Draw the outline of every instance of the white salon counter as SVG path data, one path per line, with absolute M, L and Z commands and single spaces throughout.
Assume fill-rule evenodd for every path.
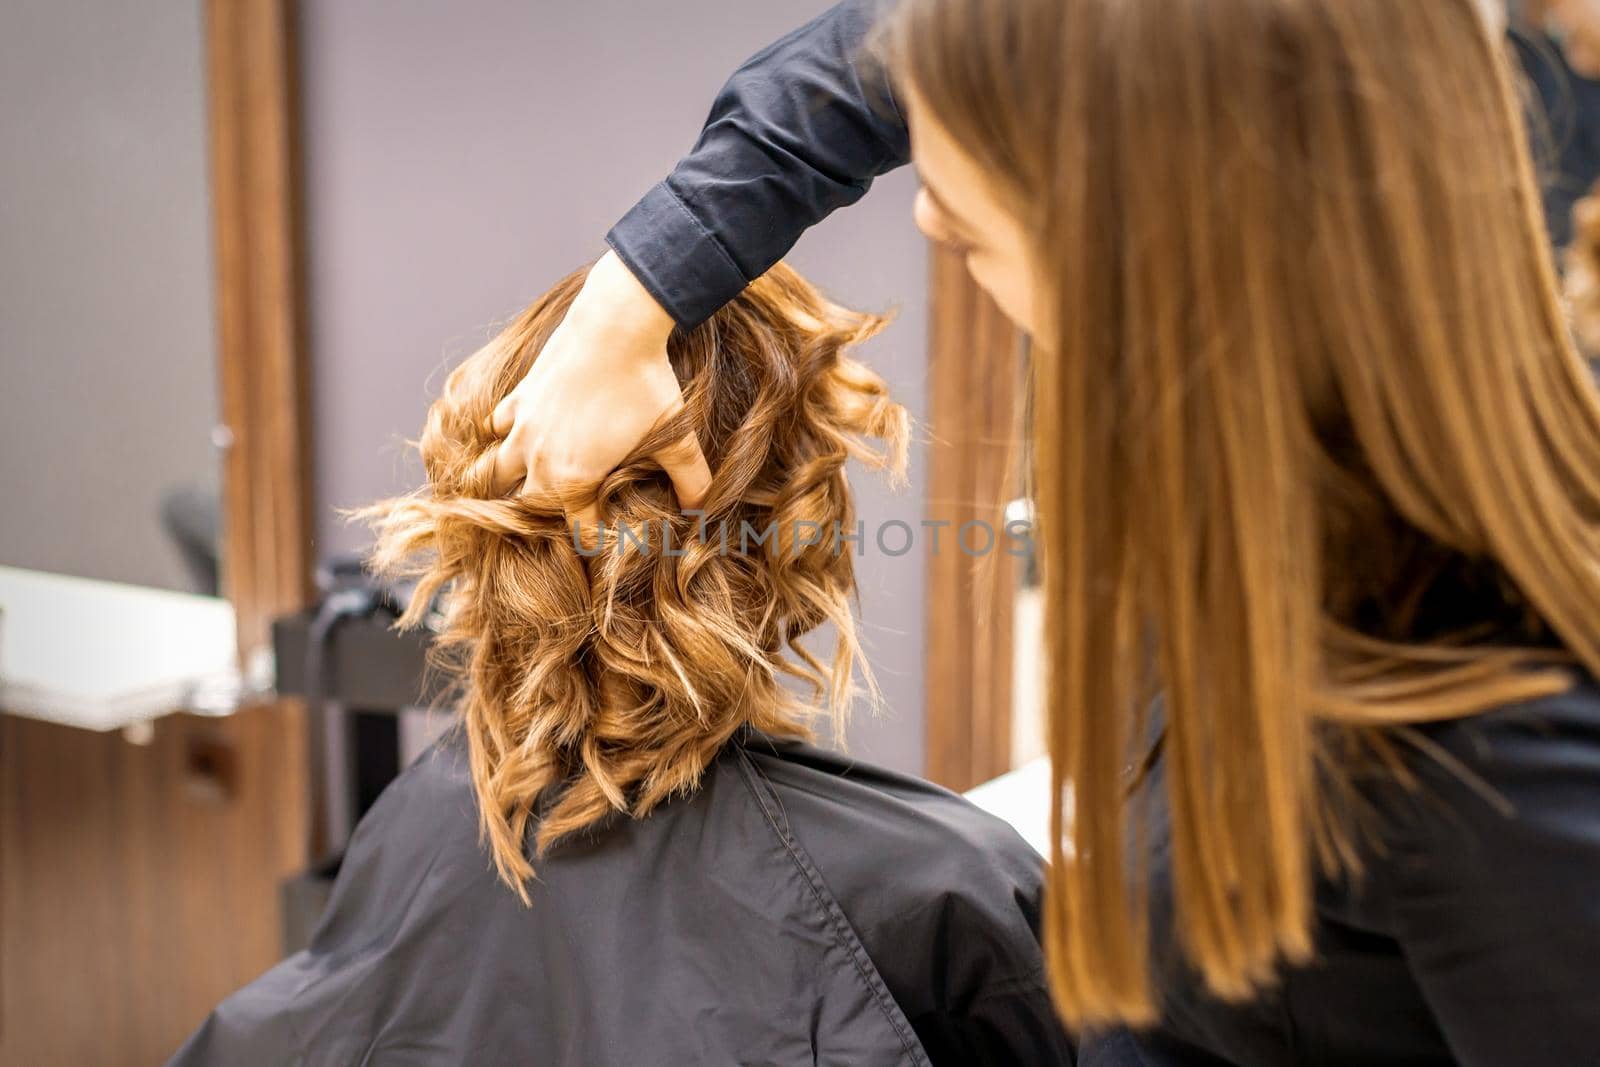
M 0 566 L 0 711 L 93 730 L 111 730 L 137 724 L 202 703 L 207 688 L 237 685 L 236 625 L 232 605 L 225 599 Z

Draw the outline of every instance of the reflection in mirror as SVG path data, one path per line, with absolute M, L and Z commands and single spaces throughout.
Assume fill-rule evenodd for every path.
M 126 5 L 105 0 L 11 0 L 0 8 L 0 199 L 0 379 L 5 382 L 0 434 L 0 565 L 211 595 L 220 589 L 216 377 L 201 4 Z

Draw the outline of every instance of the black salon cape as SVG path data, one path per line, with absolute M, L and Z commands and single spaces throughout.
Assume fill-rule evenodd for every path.
M 389 1067 L 431 1065 L 886 1065 L 1072 1062 L 1069 1045 L 1050 1011 L 1036 931 L 1043 862 L 1009 826 L 948 791 L 813 748 L 748 734 L 728 746 L 707 772 L 701 790 L 638 821 L 617 819 L 548 853 L 526 909 L 494 874 L 479 835 L 463 742 L 453 728 L 392 783 L 358 825 L 313 942 L 222 1002 L 169 1062 L 176 1067 L 294 1064 Z

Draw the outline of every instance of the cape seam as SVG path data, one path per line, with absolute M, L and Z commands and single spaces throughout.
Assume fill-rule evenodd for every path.
M 773 791 L 771 783 L 744 751 L 738 750 L 738 756 L 742 773 L 768 824 L 785 848 L 826 917 L 840 946 L 847 952 L 859 976 L 872 994 L 879 1007 L 901 1041 L 903 1050 L 914 1063 L 931 1067 L 931 1063 L 901 1010 L 890 994 L 838 903 L 821 885 L 820 876 L 810 858 L 788 828 L 787 821 L 775 818 L 761 787 Z

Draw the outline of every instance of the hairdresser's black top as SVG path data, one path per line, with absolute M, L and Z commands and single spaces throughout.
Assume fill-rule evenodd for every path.
M 1223 1006 L 1204 994 L 1169 953 L 1160 975 L 1166 1018 L 1153 1034 L 1105 1034 L 1084 1042 L 1080 1061 L 1095 1064 L 1600 1064 L 1600 689 L 1589 679 L 1569 695 L 1425 731 L 1470 774 L 1465 779 L 1426 759 L 1420 765 L 1431 801 L 1374 789 L 1389 826 L 1389 854 L 1375 859 L 1363 889 L 1325 884 L 1319 894 L 1319 964 L 1287 974 L 1279 992 L 1248 1007 Z M 904 124 L 880 76 L 856 61 L 877 2 L 848 0 L 754 56 L 725 84 L 694 151 L 611 230 L 607 241 L 678 322 L 688 327 L 703 319 L 784 254 L 808 226 L 864 194 L 872 178 L 909 159 Z M 1547 198 L 1548 225 L 1558 240 L 1587 166 L 1587 135 L 1556 114 L 1559 189 Z M 1518 52 L 1552 111 L 1572 88 L 1533 63 L 1541 53 L 1522 40 Z M 1156 930 L 1170 932 L 1170 917 L 1158 906 Z
M 453 728 L 388 787 L 357 826 L 313 942 L 222 1002 L 170 1062 L 175 1067 L 262 1065 L 650 1065 L 908 1065 L 1071 1062 L 1070 1048 L 1048 1002 L 1036 929 L 1043 862 L 1010 827 L 948 791 L 807 746 L 748 735 L 726 747 L 691 797 L 670 801 L 639 822 L 618 818 L 557 847 L 540 863 L 529 909 L 497 878 L 479 841 L 475 802 L 461 733 Z
M 1422 786 L 1413 794 L 1391 779 L 1362 781 L 1362 794 L 1373 806 L 1375 841 L 1367 848 L 1365 877 L 1358 886 L 1322 879 L 1316 897 L 1317 959 L 1308 966 L 1282 968 L 1278 988 L 1249 1004 L 1229 1005 L 1208 994 L 1174 947 L 1165 810 L 1151 806 L 1155 871 L 1152 927 L 1165 1017 L 1153 1033 L 1112 1035 L 1087 1044 L 1079 1061 L 1087 1064 L 1168 1065 L 1466 1064 L 1571 1067 L 1600 1063 L 1600 685 L 1581 674 L 1577 686 L 1563 695 L 1419 730 L 1423 746 L 1406 755 Z M 1144 797 L 1159 796 L 1163 768 L 1158 760 Z
M 760 51 L 734 73 L 718 94 L 695 147 L 663 182 L 658 183 L 608 232 L 607 242 L 679 324 L 690 327 L 705 319 L 783 257 L 808 227 L 863 196 L 875 177 L 910 161 L 909 135 L 883 75 L 870 64 L 857 62 L 862 42 L 883 0 L 847 0 Z

